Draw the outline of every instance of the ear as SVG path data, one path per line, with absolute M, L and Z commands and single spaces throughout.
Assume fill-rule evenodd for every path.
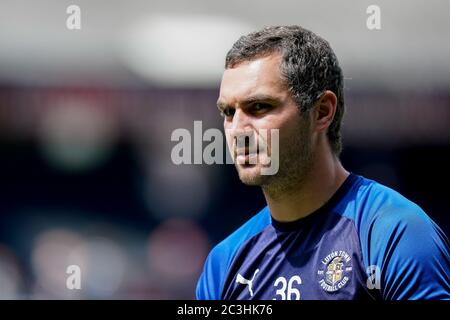
M 326 90 L 315 104 L 314 109 L 313 118 L 314 116 L 313 122 L 315 125 L 315 130 L 320 132 L 322 131 L 326 131 L 330 125 L 334 117 L 336 111 L 337 103 L 337 97 L 332 91 Z

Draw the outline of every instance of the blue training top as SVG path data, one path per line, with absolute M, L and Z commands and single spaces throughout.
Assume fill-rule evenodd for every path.
M 252 299 L 275 300 L 325 299 L 383 299 L 387 300 L 410 299 L 450 299 L 450 264 L 449 241 L 443 232 L 424 212 L 421 208 L 395 191 L 376 182 L 351 173 L 346 180 L 329 201 L 315 212 L 294 222 L 284 223 L 273 220 L 267 206 L 213 249 L 208 256 L 196 290 L 197 299 Z

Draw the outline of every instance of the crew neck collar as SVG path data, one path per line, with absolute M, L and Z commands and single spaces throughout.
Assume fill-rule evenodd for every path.
M 272 224 L 275 229 L 282 231 L 290 231 L 298 229 L 305 225 L 309 224 L 310 222 L 315 220 L 319 217 L 327 213 L 343 198 L 354 183 L 357 179 L 359 177 L 351 172 L 346 179 L 327 202 L 319 208 L 310 214 L 303 218 L 298 219 L 290 222 L 282 222 L 278 221 L 271 217 Z

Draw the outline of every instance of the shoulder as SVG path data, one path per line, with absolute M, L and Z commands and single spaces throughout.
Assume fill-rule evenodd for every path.
M 368 245 L 375 245 L 378 247 L 394 244 L 399 244 L 395 236 L 399 236 L 408 241 L 408 245 L 404 249 L 415 248 L 415 253 L 419 254 L 418 247 L 413 245 L 427 243 L 431 235 L 442 232 L 430 217 L 426 214 L 422 208 L 396 191 L 390 188 L 372 180 L 360 176 L 354 194 L 355 200 L 354 208 L 351 213 L 359 231 L 362 242 L 369 241 Z
M 385 299 L 436 299 L 449 297 L 449 263 L 450 259 L 448 239 L 442 231 L 426 213 L 419 206 L 396 191 L 372 180 L 361 177 L 355 191 L 355 205 L 351 213 L 359 231 L 361 247 L 366 267 L 371 266 L 377 266 L 381 271 L 382 294 Z
M 267 207 L 266 207 L 258 213 L 230 235 L 214 247 L 209 254 L 206 260 L 202 274 L 197 285 L 197 299 L 219 299 L 220 297 L 224 279 L 229 267 L 235 255 L 241 246 L 247 241 L 265 229 L 271 222 L 270 214 Z
M 239 247 L 245 242 L 259 233 L 267 227 L 271 222 L 270 213 L 267 206 L 266 206 L 245 223 L 217 245 L 212 251 L 212 253 L 221 253 L 225 252 L 228 253 L 234 251 Z
M 395 190 L 370 179 L 358 175 L 358 179 L 354 186 L 352 204 L 354 210 L 348 210 L 345 215 L 354 220 L 357 225 L 358 229 L 363 229 L 375 224 L 380 227 L 390 227 L 394 225 L 404 225 L 413 226 L 422 225 L 420 226 L 432 225 L 432 221 L 428 215 L 424 212 L 422 208 L 412 201 L 408 199 Z
M 232 259 L 240 247 L 247 241 L 262 231 L 271 223 L 269 209 L 265 207 L 245 223 L 226 238 L 214 247 L 211 251 L 209 255 L 209 259 L 217 260 L 222 263 L 230 264 Z
M 368 199 L 365 210 L 368 217 L 365 228 L 371 236 L 370 240 L 375 246 L 388 248 L 395 245 L 405 252 L 405 254 L 414 254 L 416 257 L 422 255 L 429 255 L 432 237 L 436 232 L 440 233 L 441 231 L 431 218 L 426 214 L 422 208 L 396 191 L 373 181 L 367 197 Z

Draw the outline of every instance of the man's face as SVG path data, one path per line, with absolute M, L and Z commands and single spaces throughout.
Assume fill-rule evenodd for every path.
M 235 158 L 235 164 L 241 181 L 246 184 L 268 187 L 282 188 L 303 178 L 311 163 L 311 136 L 309 122 L 302 117 L 298 108 L 280 74 L 280 64 L 281 58 L 279 54 L 273 54 L 268 56 L 240 63 L 233 68 L 226 69 L 222 78 L 218 106 L 224 116 L 224 128 L 226 132 L 227 143 L 231 153 Z M 262 175 L 261 171 L 268 158 L 272 157 L 271 129 L 279 129 L 279 171 L 274 175 Z M 256 146 L 256 141 L 261 145 L 257 153 L 250 147 L 238 148 L 237 137 L 248 134 L 252 131 L 254 141 L 249 144 Z M 249 160 L 259 156 L 257 164 Z M 260 134 L 266 130 L 266 134 Z M 267 144 L 267 148 L 262 146 Z

